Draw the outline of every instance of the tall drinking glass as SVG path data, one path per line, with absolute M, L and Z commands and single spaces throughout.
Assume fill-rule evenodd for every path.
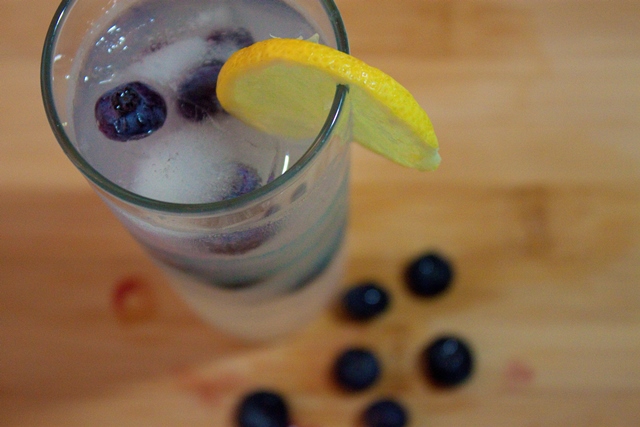
M 332 0 L 64 0 L 56 12 L 45 40 L 41 74 L 43 99 L 49 122 L 63 150 L 117 217 L 170 278 L 170 282 L 202 317 L 231 334 L 250 339 L 266 339 L 292 330 L 312 318 L 327 304 L 340 279 L 344 261 L 343 239 L 347 222 L 350 124 L 347 89 L 338 85 L 324 124 L 312 140 L 291 140 L 258 133 L 220 110 L 195 121 L 179 109 L 186 82 L 202 68 L 221 61 L 242 44 L 242 37 L 258 40 L 272 36 L 308 38 L 317 32 L 321 42 L 348 53 L 347 38 L 339 12 Z M 100 133 L 95 111 L 99 95 L 130 79 L 155 87 L 166 104 L 166 122 L 160 129 L 141 138 L 117 142 Z

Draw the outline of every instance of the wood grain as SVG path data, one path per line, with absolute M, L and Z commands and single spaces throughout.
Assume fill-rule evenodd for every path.
M 0 0 L 0 244 L 0 426 L 232 426 L 233 408 L 243 392 L 258 387 L 276 388 L 288 397 L 297 427 L 356 426 L 363 407 L 375 397 L 394 396 L 411 410 L 411 426 L 586 426 L 633 427 L 640 423 L 640 193 L 640 2 L 628 1 L 337 0 L 349 31 L 353 54 L 397 77 L 429 112 L 441 142 L 443 163 L 438 171 L 426 174 L 404 169 L 353 146 L 352 206 L 348 240 L 348 270 L 344 285 L 365 279 L 377 279 L 393 290 L 393 310 L 368 326 L 344 322 L 332 307 L 303 332 L 266 346 L 241 343 L 201 323 L 169 288 L 167 282 L 90 189 L 59 148 L 46 122 L 39 94 L 39 56 L 45 31 L 58 0 Z M 422 347 L 442 332 L 465 336 L 476 352 L 477 369 L 470 383 L 449 392 L 433 388 L 423 379 L 418 364 Z M 408 296 L 401 279 L 407 260 L 427 249 L 436 249 L 451 259 L 457 271 L 453 290 L 440 298 L 423 302 Z M 379 353 L 384 370 L 381 382 L 365 394 L 347 395 L 328 379 L 332 361 L 340 350 L 353 344 L 368 345 Z

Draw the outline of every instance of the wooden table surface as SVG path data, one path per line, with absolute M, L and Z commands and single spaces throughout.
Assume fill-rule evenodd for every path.
M 288 398 L 297 427 L 358 426 L 359 415 L 368 402 L 383 395 L 401 400 L 411 412 L 411 427 L 474 426 L 639 426 L 640 417 L 640 1 L 555 1 L 337 0 L 349 31 L 353 54 L 390 73 L 412 91 L 431 116 L 440 139 L 443 164 L 436 173 L 421 173 L 398 167 L 358 147 L 353 147 L 352 207 L 348 241 L 348 271 L 344 286 L 365 279 L 379 280 L 393 292 L 392 311 L 371 324 L 357 326 L 344 321 L 331 309 L 300 333 L 269 345 L 244 345 L 205 325 L 181 302 L 158 271 L 90 189 L 59 148 L 46 122 L 39 91 L 39 65 L 42 40 L 58 0 L 0 0 L 0 275 L 0 426 L 232 426 L 233 408 L 242 394 L 258 386 L 278 389 Z M 477 368 L 471 381 L 449 392 L 431 387 L 417 368 L 420 350 L 442 332 L 466 337 L 476 353 Z M 402 270 L 410 258 L 432 248 L 451 258 L 457 273 L 452 290 L 438 299 L 419 301 L 410 297 L 402 282 Z M 374 348 L 383 363 L 383 377 L 372 390 L 353 395 L 339 391 L 329 377 L 331 363 L 341 349 L 358 344 Z

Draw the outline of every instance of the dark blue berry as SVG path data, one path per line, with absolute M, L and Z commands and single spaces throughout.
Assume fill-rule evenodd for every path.
M 215 44 L 225 44 L 232 45 L 237 50 L 247 47 L 255 42 L 253 37 L 247 29 L 243 28 L 238 28 L 234 29 L 223 29 L 217 30 L 210 34 L 207 40 Z
M 235 198 L 257 189 L 262 186 L 262 179 L 258 172 L 254 167 L 238 162 L 232 165 L 234 172 L 229 185 L 228 190 L 222 198 L 223 200 Z
M 223 61 L 212 61 L 209 63 L 201 66 L 194 70 L 178 87 L 178 98 L 177 103 L 178 109 L 182 116 L 188 120 L 195 122 L 201 121 L 223 110 L 218 100 L 216 91 L 218 75 L 223 64 Z
M 361 321 L 368 320 L 377 316 L 384 312 L 387 308 L 389 304 L 389 297 L 387 291 L 380 286 L 374 283 L 364 283 L 350 288 L 345 294 L 342 300 L 342 304 L 345 312 L 352 319 Z
M 361 391 L 371 386 L 377 381 L 380 374 L 380 369 L 378 361 L 375 355 L 371 352 L 365 349 L 349 349 L 342 353 L 337 359 L 334 366 L 334 372 L 336 380 L 341 387 L 349 391 Z
M 428 253 L 413 260 L 406 269 L 406 281 L 411 291 L 418 296 L 434 296 L 446 290 L 452 282 L 453 276 L 453 271 L 448 261 L 439 255 L 434 253 Z
M 368 406 L 363 415 L 364 427 L 402 427 L 406 426 L 408 417 L 405 408 L 399 403 L 393 400 L 387 399 L 383 399 L 375 402 Z
M 290 423 L 287 405 L 283 398 L 277 393 L 270 391 L 256 391 L 244 397 L 239 406 L 237 412 L 237 425 L 240 427 L 289 427 Z
M 144 138 L 163 126 L 167 113 L 166 103 L 161 95 L 150 87 L 140 82 L 130 82 L 111 89 L 98 99 L 95 106 L 95 116 L 99 129 L 107 138 L 122 142 Z
M 467 344 L 459 338 L 452 336 L 444 336 L 435 340 L 424 350 L 423 357 L 424 366 L 427 374 L 434 384 L 443 387 L 448 387 L 457 385 L 468 379 L 472 372 L 474 364 L 472 352 Z
M 276 228 L 273 224 L 266 225 L 246 230 L 212 236 L 202 240 L 202 242 L 209 252 L 219 254 L 236 255 L 243 254 L 258 247 L 267 240 L 272 237 L 275 232 Z M 262 184 L 262 179 L 255 168 L 242 163 L 235 163 L 229 167 L 234 168 L 234 173 L 230 179 L 227 192 L 221 198 L 221 200 L 226 200 L 238 197 L 242 195 L 258 189 Z M 278 208 L 271 208 L 266 215 L 274 213 Z

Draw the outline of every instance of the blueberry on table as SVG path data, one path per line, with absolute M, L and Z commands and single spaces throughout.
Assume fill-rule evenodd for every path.
M 450 387 L 460 384 L 469 378 L 473 370 L 474 364 L 473 356 L 469 346 L 462 339 L 452 336 L 443 336 L 433 341 L 423 352 L 423 361 L 425 370 L 428 376 L 436 385 L 444 387 Z
M 286 402 L 280 395 L 271 391 L 261 390 L 249 394 L 242 399 L 237 411 L 237 425 L 240 427 L 290 427 L 289 413 Z
M 218 100 L 216 91 L 218 75 L 223 65 L 223 61 L 213 61 L 195 69 L 178 87 L 178 98 L 177 103 L 178 109 L 182 116 L 190 121 L 199 122 L 220 112 L 224 111 L 221 106 Z
M 217 30 L 210 34 L 207 40 L 215 44 L 230 44 L 238 50 L 249 46 L 255 42 L 254 38 L 248 30 L 244 28 L 239 28 L 233 29 L 228 28 Z
M 447 289 L 451 283 L 453 278 L 453 271 L 451 265 L 446 259 L 439 255 L 434 253 L 427 253 L 416 258 L 409 264 L 406 270 L 406 278 L 407 284 L 412 292 L 417 295 L 427 297 L 439 294 Z
M 394 400 L 388 399 L 383 399 L 374 402 L 367 407 L 363 415 L 363 419 L 364 427 L 402 427 L 406 426 L 408 418 L 405 408 L 399 403 Z
M 342 388 L 349 391 L 361 391 L 373 385 L 377 380 L 380 374 L 380 369 L 378 361 L 375 355 L 367 349 L 356 348 L 358 349 L 350 349 L 342 353 L 337 359 L 334 366 L 335 379 Z
M 122 142 L 144 138 L 162 127 L 165 121 L 167 113 L 166 103 L 161 95 L 146 84 L 137 81 L 120 85 L 108 91 L 97 100 L 95 107 L 95 116 L 100 131 L 109 139 Z
M 352 319 L 360 321 L 368 320 L 382 314 L 387 308 L 389 304 L 389 296 L 387 291 L 380 286 L 374 283 L 365 283 L 354 286 L 347 290 L 342 299 L 342 306 L 347 315 Z

